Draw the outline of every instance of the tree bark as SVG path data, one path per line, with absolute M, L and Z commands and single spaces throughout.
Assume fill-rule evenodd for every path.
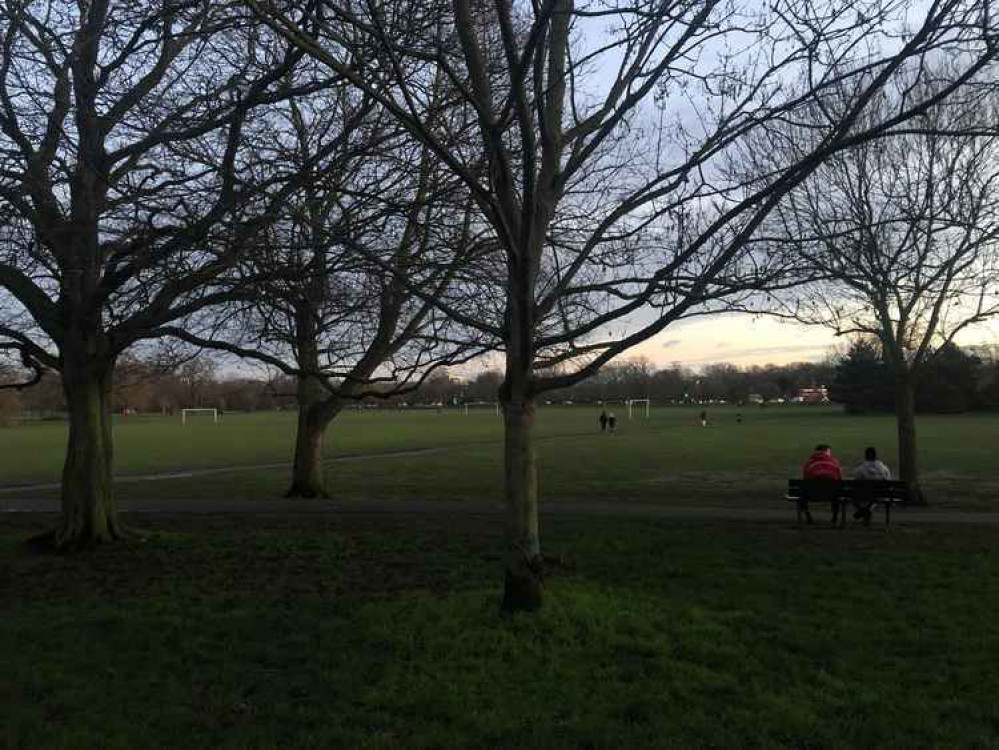
M 899 476 L 907 485 L 910 504 L 925 505 L 926 501 L 919 482 L 917 459 L 917 442 L 915 418 L 915 382 L 911 375 L 896 376 L 895 393 L 895 408 L 897 424 L 899 465 Z
M 534 434 L 535 405 L 532 398 L 525 395 L 506 396 L 503 400 L 505 424 L 505 436 L 506 564 L 504 594 L 500 610 L 506 613 L 538 610 L 542 603 L 542 563 L 539 532 L 537 467 Z
M 117 512 L 112 486 L 113 464 L 113 441 L 110 408 L 111 376 L 114 362 L 100 362 L 86 355 L 87 345 L 76 344 L 63 350 L 62 382 L 69 414 L 69 433 L 67 451 L 62 475 L 61 502 L 62 515 L 59 525 L 52 531 L 37 538 L 35 542 L 60 550 L 71 551 L 122 538 L 126 534 Z
M 329 424 L 339 411 L 339 405 L 330 400 L 323 400 L 322 387 L 314 377 L 307 376 L 299 378 L 297 395 L 299 407 L 296 441 L 292 473 L 292 484 L 284 496 L 290 498 L 328 498 L 329 494 L 325 487 L 323 460 L 323 439 Z

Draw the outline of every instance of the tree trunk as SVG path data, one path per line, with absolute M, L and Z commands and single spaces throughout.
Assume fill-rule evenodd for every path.
M 895 407 L 898 437 L 899 477 L 906 482 L 909 494 L 909 502 L 918 505 L 926 505 L 926 500 L 919 483 L 917 463 L 917 446 L 915 416 L 915 380 L 910 376 L 896 377 L 895 394 Z
M 60 550 L 75 550 L 124 537 L 124 529 L 119 519 L 114 499 L 112 483 L 113 465 L 113 442 L 110 409 L 110 388 L 113 363 L 98 363 L 70 349 L 63 352 L 62 381 L 69 413 L 69 437 L 62 478 L 61 496 L 62 518 L 56 529 L 35 541 Z
M 325 486 L 323 460 L 323 439 L 329 424 L 339 411 L 339 406 L 335 402 L 322 400 L 322 387 L 313 377 L 301 377 L 298 384 L 298 397 L 299 407 L 297 432 L 292 474 L 292 484 L 284 496 L 290 498 L 304 498 L 309 499 L 330 497 Z
M 534 402 L 530 397 L 504 398 L 505 438 L 506 561 L 504 594 L 501 606 L 502 612 L 537 611 L 542 605 L 542 561 L 540 549 L 536 452 L 534 441 Z

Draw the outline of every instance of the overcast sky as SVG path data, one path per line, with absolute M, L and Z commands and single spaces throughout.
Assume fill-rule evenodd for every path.
M 677 362 L 685 366 L 697 368 L 709 363 L 726 362 L 742 366 L 821 360 L 835 348 L 844 346 L 844 339 L 837 339 L 828 329 L 781 322 L 771 318 L 754 318 L 750 316 L 733 314 L 685 321 L 672 325 L 662 334 L 634 348 L 628 356 L 646 357 L 661 367 Z M 981 326 L 960 336 L 958 341 L 962 346 L 975 345 L 999 345 L 999 321 L 994 321 L 988 326 Z

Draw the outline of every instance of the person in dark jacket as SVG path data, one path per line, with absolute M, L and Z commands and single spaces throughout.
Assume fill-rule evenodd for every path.
M 601 432 L 605 432 L 607 428 L 608 420 L 609 419 L 607 411 L 603 410 L 599 417 L 599 421 Z

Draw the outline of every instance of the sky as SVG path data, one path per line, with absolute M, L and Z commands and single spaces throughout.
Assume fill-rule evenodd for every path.
M 828 329 L 781 321 L 774 318 L 731 313 L 679 321 L 669 326 L 667 330 L 623 354 L 617 361 L 645 357 L 659 370 L 677 364 L 696 371 L 712 363 L 729 363 L 744 368 L 754 365 L 781 364 L 806 361 L 817 362 L 848 347 L 848 341 L 837 337 Z M 961 334 L 956 341 L 962 346 L 986 346 L 999 347 L 999 319 Z M 474 378 L 481 370 L 502 368 L 501 360 L 492 356 L 452 370 L 456 376 Z
M 628 357 L 646 357 L 659 367 L 665 367 L 675 362 L 693 368 L 717 362 L 725 362 L 743 366 L 821 360 L 827 356 L 839 342 L 831 332 L 823 328 L 789 324 L 770 318 L 761 318 L 744 315 L 729 314 L 683 321 L 671 326 L 665 331 L 631 350 Z
M 754 317 L 742 314 L 724 315 L 681 321 L 657 336 L 629 351 L 626 357 L 645 357 L 661 368 L 676 363 L 696 369 L 712 363 L 725 362 L 745 366 L 821 360 L 848 343 L 823 327 L 788 323 L 771 318 Z M 959 335 L 957 340 L 960 345 L 999 345 L 999 320 Z

